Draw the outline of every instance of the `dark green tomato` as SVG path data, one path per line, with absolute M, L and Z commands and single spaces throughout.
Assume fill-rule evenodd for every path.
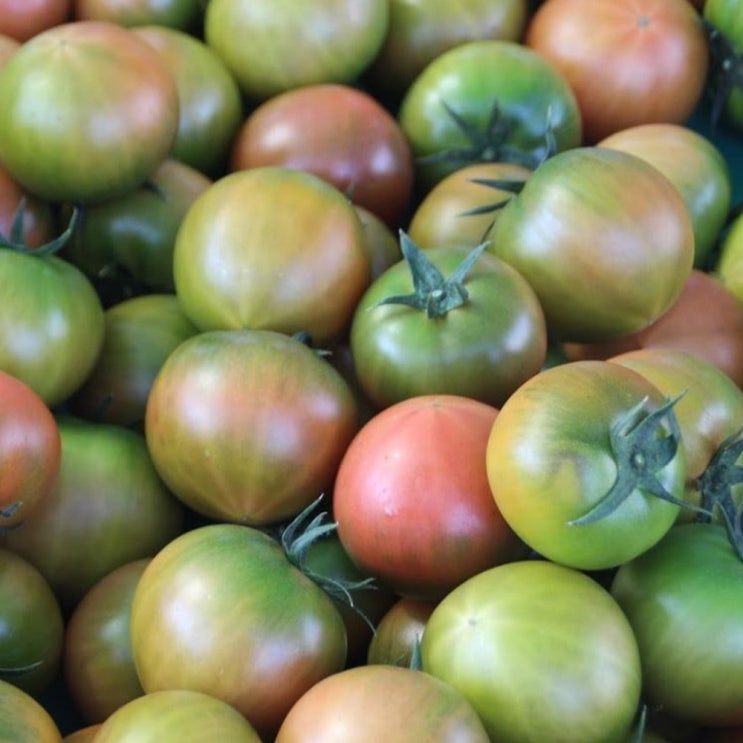
M 675 718 L 702 725 L 731 726 L 743 724 L 743 646 L 740 639 L 743 635 L 743 562 L 731 545 L 726 529 L 721 525 L 696 523 L 676 526 L 653 548 L 618 569 L 611 590 L 630 621 L 639 646 L 643 669 L 643 693 L 648 703 L 659 706 Z
M 549 132 L 558 151 L 577 146 L 581 143 L 581 121 L 577 101 L 565 78 L 542 56 L 515 41 L 483 40 L 461 44 L 443 53 L 430 62 L 410 85 L 401 103 L 398 116 L 402 128 L 408 137 L 416 157 L 442 156 L 431 163 L 418 162 L 418 173 L 421 185 L 426 189 L 457 168 L 476 162 L 491 161 L 513 162 L 533 169 L 549 152 Z
M 147 567 L 136 588 L 131 613 L 131 635 L 135 664 L 144 689 L 148 693 L 166 689 L 186 689 L 203 692 L 226 701 L 239 710 L 265 738 L 275 733 L 290 708 L 305 691 L 325 677 L 342 669 L 346 659 L 346 633 L 344 623 L 331 598 L 289 561 L 279 543 L 254 527 L 215 523 L 186 532 L 162 549 Z
M 147 401 L 154 379 L 168 356 L 180 343 L 197 334 L 197 329 L 184 314 L 176 297 L 171 294 L 146 294 L 122 301 L 108 308 L 104 314 L 105 326 L 103 344 L 97 362 L 83 384 L 69 400 L 68 405 L 71 412 L 94 422 L 105 422 L 128 426 L 143 426 Z
M 25 558 L 39 569 L 51 586 L 65 611 L 75 606 L 88 590 L 112 570 L 128 562 L 152 555 L 182 531 L 185 509 L 165 487 L 153 467 L 143 436 L 120 426 L 90 423 L 64 416 L 58 422 L 62 444 L 62 466 L 58 483 L 41 510 L 21 526 L 0 538 L 0 545 Z
M 8 249 L 0 249 L 0 284 L 3 288 L 3 297 L 0 306 L 0 368 L 29 385 L 49 406 L 55 406 L 65 401 L 85 380 L 95 364 L 103 342 L 104 324 L 103 308 L 91 283 L 81 271 L 68 261 L 55 256 L 36 256 Z
M 488 233 L 489 250 L 521 272 L 537 293 L 554 337 L 569 341 L 598 341 L 621 336 L 643 329 L 670 308 L 680 294 L 692 269 L 694 254 L 693 224 L 680 192 L 658 169 L 636 155 L 601 147 L 579 147 L 554 155 L 536 169 L 519 192 L 506 203 Z
M 345 380 L 329 363 L 297 339 L 274 331 L 243 330 L 203 332 L 185 341 L 169 355 L 153 384 L 146 407 L 145 430 L 150 453 L 160 475 L 174 493 L 193 510 L 209 518 L 259 525 L 277 523 L 300 512 L 331 486 L 338 464 L 358 426 L 356 402 Z
M 10 683 L 0 679 L 0 740 L 15 743 L 62 743 L 62 735 L 50 713 L 31 695 Z
M 484 252 L 477 259 L 462 283 L 469 297 L 462 305 L 450 310 L 442 317 L 429 317 L 425 311 L 402 304 L 378 304 L 389 297 L 412 293 L 413 283 L 408 263 L 402 260 L 389 268 L 373 282 L 357 306 L 351 326 L 350 345 L 359 384 L 372 403 L 381 408 L 420 394 L 450 394 L 466 396 L 499 407 L 518 386 L 541 368 L 546 354 L 546 333 L 544 317 L 538 300 L 524 278 L 504 262 Z M 453 273 L 470 252 L 469 248 L 448 247 L 427 249 L 424 254 L 446 278 Z
M 55 677 L 59 667 L 64 637 L 64 628 L 62 611 L 50 585 L 39 571 L 28 561 L 6 549 L 0 549 L 0 678 L 5 680 L 34 695 L 47 689 Z
M 483 721 L 492 741 L 515 743 L 527 741 L 558 743 L 625 743 L 639 702 L 641 682 L 640 654 L 631 627 L 609 592 L 583 573 L 545 560 L 506 563 L 478 574 L 457 587 L 436 606 L 426 623 L 420 647 L 423 670 L 452 685 L 474 706 Z
M 679 505 L 652 494 L 656 490 L 678 500 L 684 498 L 685 470 L 684 448 L 677 442 L 681 433 L 674 429 L 675 416 L 650 413 L 661 410 L 667 399 L 649 380 L 629 368 L 603 361 L 581 361 L 557 365 L 531 378 L 509 398 L 494 421 L 487 447 L 487 470 L 493 496 L 506 522 L 530 547 L 548 559 L 580 569 L 597 570 L 618 566 L 654 545 L 670 529 L 679 514 Z
M 182 219 L 193 202 L 213 181 L 191 166 L 173 159 L 167 159 L 155 170 L 144 184 L 122 196 L 85 207 L 79 224 L 63 251 L 63 255 L 97 283 L 118 270 L 134 289 L 153 291 L 173 290 L 173 253 L 176 235 Z

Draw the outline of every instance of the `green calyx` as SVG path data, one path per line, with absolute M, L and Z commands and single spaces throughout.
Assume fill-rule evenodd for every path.
M 441 318 L 451 311 L 467 303 L 469 294 L 465 285 L 465 280 L 470 269 L 487 247 L 488 243 L 484 242 L 475 247 L 464 259 L 449 277 L 445 277 L 418 246 L 401 230 L 400 235 L 401 252 L 410 269 L 414 290 L 411 294 L 394 296 L 383 299 L 371 308 L 388 304 L 400 304 L 426 312 L 427 317 L 434 319 Z
M 737 89 L 743 91 L 743 53 L 739 52 L 727 36 L 706 19 L 701 20 L 708 44 L 710 55 L 710 67 L 708 81 L 707 93 L 710 99 L 710 122 L 714 127 L 718 124 L 725 106 L 732 92 Z
M 76 205 L 73 209 L 67 226 L 61 234 L 52 240 L 37 248 L 32 249 L 27 246 L 23 238 L 23 222 L 25 214 L 26 200 L 22 199 L 14 215 L 9 236 L 0 234 L 0 248 L 8 249 L 34 256 L 47 256 L 56 254 L 69 240 L 77 226 L 80 216 L 80 209 Z
M 673 408 L 683 394 L 666 401 L 664 405 L 650 412 L 646 410 L 647 397 L 642 400 L 614 423 L 610 430 L 610 445 L 617 467 L 617 476 L 610 490 L 585 514 L 569 523 L 577 526 L 593 523 L 612 514 L 635 490 L 640 490 L 660 499 L 684 507 L 689 504 L 668 492 L 659 478 L 659 473 L 676 455 L 681 437 L 680 431 Z

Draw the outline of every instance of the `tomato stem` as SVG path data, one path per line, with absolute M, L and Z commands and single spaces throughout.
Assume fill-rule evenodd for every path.
M 74 206 L 67 226 L 59 236 L 37 248 L 30 249 L 23 239 L 22 231 L 26 205 L 26 199 L 22 198 L 14 215 L 9 236 L 0 234 L 0 249 L 4 248 L 37 256 L 46 256 L 56 254 L 68 241 L 76 228 L 80 218 L 80 207 Z

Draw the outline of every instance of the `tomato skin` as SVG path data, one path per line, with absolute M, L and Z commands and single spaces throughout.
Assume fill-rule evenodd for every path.
M 643 665 L 643 693 L 650 704 L 661 705 L 668 714 L 691 723 L 719 726 L 740 725 L 743 721 L 743 682 L 739 670 L 742 662 L 740 645 L 737 641 L 743 631 L 743 613 L 740 595 L 743 578 L 743 564 L 730 543 L 724 525 L 694 523 L 675 526 L 655 547 L 619 568 L 612 583 L 611 592 L 629 619 L 638 642 Z
M 91 724 L 102 722 L 127 702 L 144 694 L 134 663 L 131 647 L 129 616 L 136 586 L 151 558 L 147 557 L 129 562 L 115 568 L 89 589 L 67 619 L 63 651 L 63 669 L 66 688 L 86 721 Z
M 300 698 L 288 713 L 276 737 L 276 743 L 374 743 L 381 740 L 391 743 L 405 743 L 409 741 L 488 743 L 489 739 L 474 709 L 456 690 L 433 676 L 415 670 L 393 666 L 367 665 L 343 671 L 323 679 Z
M 50 686 L 59 668 L 64 636 L 64 622 L 60 606 L 49 584 L 40 572 L 28 561 L 5 549 L 0 549 L 0 670 L 0 679 L 4 679 L 32 695 L 38 695 Z M 23 668 L 38 663 L 34 668 L 17 675 L 6 676 L 3 670 Z
M 95 737 L 101 727 L 101 723 L 100 723 L 79 728 L 63 737 L 62 743 L 93 743 Z
M 398 595 L 437 600 L 472 574 L 520 555 L 523 546 L 504 521 L 493 501 L 484 466 L 485 446 L 498 409 L 466 397 L 433 395 L 412 397 L 382 411 L 368 421 L 351 442 L 340 463 L 333 489 L 333 513 L 341 543 L 355 563 L 393 588 Z M 445 458 L 449 463 L 443 471 L 440 464 Z
M 48 29 L 63 23 L 69 19 L 73 0 L 9 0 L 3 4 L 3 14 L 0 23 L 0 33 L 8 36 L 20 42 L 24 42 L 36 35 Z
M 641 681 L 640 654 L 630 626 L 609 592 L 583 573 L 543 560 L 517 561 L 491 568 L 467 580 L 443 599 L 429 616 L 421 643 L 422 669 L 450 684 L 475 706 L 492 741 L 543 741 L 566 742 L 625 741 L 639 702 Z
M 546 0 L 533 15 L 526 29 L 525 44 L 547 58 L 568 80 L 578 100 L 584 128 L 584 144 L 593 144 L 612 133 L 634 125 L 657 122 L 683 124 L 693 112 L 702 95 L 708 67 L 707 43 L 697 12 L 689 3 L 672 0 L 601 0 L 587 4 L 579 0 Z
M 408 209 L 412 193 L 414 169 L 410 147 L 396 119 L 372 96 L 350 85 L 330 84 L 318 84 L 305 86 L 274 96 L 250 112 L 242 124 L 233 142 L 230 161 L 232 170 L 275 165 L 312 172 L 335 186 L 356 204 L 368 209 L 393 228 L 399 227 Z M 321 118 L 316 115 L 318 111 L 326 112 Z
M 654 496 L 636 486 L 613 512 L 596 521 L 575 525 L 570 522 L 583 516 L 609 492 L 618 476 L 619 463 L 609 438 L 610 428 L 627 415 L 628 411 L 645 400 L 649 411 L 660 407 L 666 399 L 650 381 L 631 369 L 604 361 L 579 361 L 555 366 L 531 378 L 508 399 L 495 419 L 487 445 L 487 471 L 494 499 L 509 526 L 535 551 L 556 562 L 587 571 L 615 567 L 652 546 L 670 529 L 679 514 L 679 506 Z M 683 448 L 679 445 L 671 459 L 657 471 L 657 477 L 667 492 L 679 500 L 684 497 L 685 465 Z
M 82 21 L 58 25 L 30 39 L 7 61 L 0 75 L 0 160 L 13 177 L 31 192 L 50 201 L 93 202 L 120 195 L 140 185 L 169 152 L 178 127 L 178 96 L 174 81 L 155 51 L 126 28 L 108 22 Z
M 146 407 L 145 430 L 149 451 L 161 477 L 174 493 L 192 509 L 209 518 L 258 525 L 273 524 L 298 513 L 330 487 L 343 452 L 358 428 L 355 399 L 340 373 L 301 342 L 278 332 L 255 330 L 202 332 L 179 345 L 165 362 L 153 384 Z
M 176 237 L 173 259 L 174 286 L 185 313 L 200 330 L 255 328 L 289 333 L 307 332 L 320 347 L 340 338 L 346 331 L 358 300 L 368 284 L 370 269 L 363 247 L 364 232 L 354 207 L 339 190 L 311 173 L 277 166 L 267 166 L 234 172 L 218 180 L 196 199 L 182 221 Z M 287 218 L 285 207 L 291 210 L 291 219 Z
M 633 154 L 600 147 L 580 147 L 556 154 L 543 163 L 526 181 L 522 190 L 505 204 L 489 232 L 489 250 L 522 273 L 539 298 L 552 334 L 563 341 L 605 340 L 642 329 L 665 312 L 679 295 L 692 268 L 694 253 L 693 225 L 680 193 L 658 169 Z
M 350 331 L 350 345 L 360 386 L 373 404 L 381 408 L 414 396 L 432 394 L 451 394 L 469 397 L 497 407 L 526 379 L 540 370 L 546 354 L 546 327 L 541 306 L 527 281 L 507 264 L 486 252 L 481 254 L 469 271 L 463 284 L 469 295 L 466 303 L 449 311 L 443 318 L 429 318 L 424 310 L 396 304 L 378 305 L 387 298 L 412 293 L 413 287 L 409 267 L 404 260 L 392 266 L 374 281 L 362 297 L 355 310 Z M 425 255 L 445 277 L 450 276 L 471 250 L 465 247 L 426 249 Z
M 292 704 L 308 689 L 324 677 L 345 667 L 346 637 L 343 621 L 329 596 L 290 563 L 277 541 L 253 527 L 229 524 L 212 524 L 188 531 L 165 546 L 151 561 L 137 585 L 131 612 L 131 634 L 135 665 L 146 693 L 167 689 L 188 689 L 207 693 L 234 705 L 265 738 L 274 735 Z
M 236 79 L 244 95 L 249 99 L 261 101 L 288 90 L 315 83 L 346 83 L 354 81 L 373 59 L 381 46 L 388 26 L 389 10 L 386 0 L 358 0 L 351 5 L 344 0 L 333 0 L 320 4 L 305 0 L 277 0 L 269 6 L 260 7 L 237 0 L 213 0 L 207 5 L 204 22 L 204 36 L 206 41 L 220 56 Z
M 11 741 L 15 743 L 62 743 L 62 736 L 54 720 L 46 710 L 33 696 L 13 685 L 0 679 L 0 740 Z
M 115 712 L 101 725 L 94 738 L 98 743 L 122 743 L 126 741 L 158 741 L 162 743 L 184 743 L 208 740 L 221 740 L 233 743 L 261 743 L 261 739 L 247 720 L 228 704 L 212 696 L 194 691 L 177 689 L 155 692 L 132 700 Z

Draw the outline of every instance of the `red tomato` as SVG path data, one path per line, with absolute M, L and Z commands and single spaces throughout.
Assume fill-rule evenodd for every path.
M 69 17 L 73 0 L 2 0 L 2 14 L 0 14 L 0 33 L 4 34 L 23 42 L 43 31 L 67 21 Z
M 277 165 L 313 172 L 345 193 L 353 202 L 368 209 L 392 227 L 399 226 L 408 208 L 413 184 L 413 162 L 410 146 L 397 121 L 385 108 L 367 93 L 347 85 L 320 84 L 302 87 L 273 97 L 252 111 L 243 124 L 234 141 L 231 158 L 231 166 L 233 170 L 269 165 Z
M 385 409 L 368 421 L 350 444 L 340 464 L 333 491 L 333 510 L 339 537 L 350 557 L 369 574 L 375 575 L 401 595 L 423 598 L 438 598 L 475 573 L 519 556 L 522 546 L 497 510 L 486 478 L 485 457 L 487 440 L 498 409 L 466 397 L 446 395 L 415 396 Z
M 690 3 L 672 0 L 546 0 L 534 13 L 526 30 L 525 43 L 555 65 L 567 79 L 576 94 L 584 125 L 584 143 L 593 143 L 614 132 L 633 125 L 654 122 L 682 123 L 690 116 L 700 99 L 705 84 L 708 65 L 707 43 L 697 12 Z

